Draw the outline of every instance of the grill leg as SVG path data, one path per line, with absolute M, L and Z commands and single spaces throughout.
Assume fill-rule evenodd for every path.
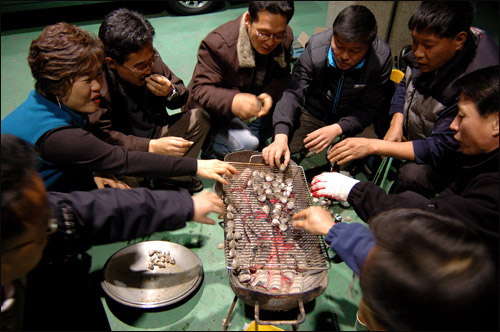
M 231 315 L 235 305 L 238 299 L 237 295 L 235 295 L 235 296 L 232 303 L 227 316 L 224 323 L 223 327 L 223 331 L 226 331 L 228 326 Z

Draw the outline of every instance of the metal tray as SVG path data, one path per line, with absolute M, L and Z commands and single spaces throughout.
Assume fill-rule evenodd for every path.
M 108 259 L 103 270 L 104 279 L 100 285 L 108 296 L 120 303 L 128 306 L 140 308 L 155 308 L 172 304 L 184 299 L 195 290 L 202 280 L 203 276 L 203 269 L 202 262 L 196 254 L 184 246 L 166 241 L 145 241 L 128 246 L 118 251 Z M 174 265 L 169 264 L 164 268 L 148 269 L 149 255 L 149 250 L 169 251 L 171 256 L 176 260 Z

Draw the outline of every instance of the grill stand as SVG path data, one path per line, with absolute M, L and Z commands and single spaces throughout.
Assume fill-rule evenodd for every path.
M 255 313 L 254 318 L 257 324 L 262 325 L 285 325 L 289 324 L 292 325 L 294 331 L 298 331 L 299 325 L 305 321 L 305 311 L 303 301 L 300 299 L 298 303 L 299 309 L 299 315 L 297 320 L 287 321 L 289 320 L 273 321 L 266 321 L 260 320 L 259 314 L 260 310 L 258 301 L 255 302 L 254 311 Z M 239 297 L 236 294 L 232 303 L 223 325 L 223 331 L 227 331 L 227 327 L 229 326 L 230 320 L 231 315 L 234 309 L 236 303 Z

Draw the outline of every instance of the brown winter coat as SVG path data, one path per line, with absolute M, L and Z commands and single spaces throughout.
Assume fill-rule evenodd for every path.
M 293 39 L 293 31 L 288 25 L 286 29 L 287 36 L 275 50 L 267 56 L 272 58 L 265 72 L 256 70 L 256 57 L 248 35 L 244 20 L 245 13 L 236 19 L 223 24 L 207 35 L 200 45 L 197 58 L 197 62 L 192 79 L 188 87 L 189 91 L 189 98 L 187 103 L 184 107 L 190 109 L 200 107 L 204 109 L 213 117 L 219 117 L 232 118 L 231 107 L 234 96 L 241 92 L 258 95 L 265 92 L 272 96 L 274 106 L 281 95 L 285 82 L 290 78 L 290 49 Z

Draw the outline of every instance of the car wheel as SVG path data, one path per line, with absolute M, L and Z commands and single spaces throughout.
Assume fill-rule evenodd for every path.
M 193 15 L 207 13 L 217 6 L 218 1 L 167 1 L 168 6 L 177 14 L 184 15 Z

